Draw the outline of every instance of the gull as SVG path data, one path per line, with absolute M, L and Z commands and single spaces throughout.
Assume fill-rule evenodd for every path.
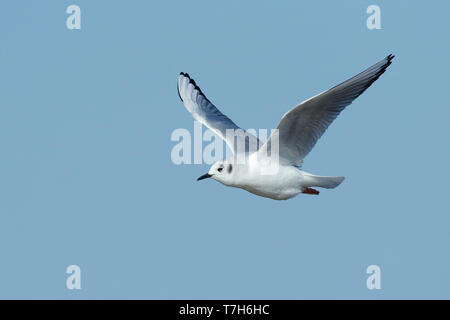
M 193 118 L 207 127 L 224 140 L 233 152 L 234 156 L 215 162 L 207 173 L 201 176 L 197 180 L 211 178 L 227 186 L 241 188 L 257 195 L 277 200 L 285 200 L 293 197 L 301 193 L 315 195 L 320 193 L 312 187 L 329 188 L 334 188 L 341 184 L 345 177 L 340 176 L 318 176 L 299 169 L 302 162 L 328 127 L 344 108 L 349 105 L 385 72 L 386 68 L 390 65 L 394 55 L 390 54 L 385 58 L 352 78 L 301 103 L 290 110 L 282 117 L 277 127 L 263 145 L 258 138 L 240 128 L 229 118 L 216 108 L 187 73 L 180 73 L 178 80 L 178 95 Z M 277 150 L 277 168 L 269 174 L 263 170 L 264 165 L 269 157 L 270 150 Z M 243 138 L 245 142 L 244 146 L 235 143 L 235 137 Z M 236 161 L 236 155 L 244 155 L 246 161 Z M 230 130 L 234 131 L 234 136 L 227 134 Z

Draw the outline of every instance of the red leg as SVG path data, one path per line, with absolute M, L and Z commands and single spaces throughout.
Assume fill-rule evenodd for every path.
M 320 192 L 312 188 L 305 187 L 302 192 L 302 193 L 307 194 L 309 194 L 318 195 L 319 193 Z

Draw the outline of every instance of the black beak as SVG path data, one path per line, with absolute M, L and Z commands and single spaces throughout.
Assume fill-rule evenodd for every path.
M 203 180 L 204 179 L 209 178 L 213 175 L 211 175 L 208 173 L 207 173 L 203 175 L 198 178 L 197 177 L 197 181 Z

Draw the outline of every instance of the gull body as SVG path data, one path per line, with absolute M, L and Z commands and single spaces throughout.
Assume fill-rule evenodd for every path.
M 320 176 L 314 175 L 299 169 L 303 159 L 310 151 L 317 141 L 340 112 L 370 86 L 386 70 L 394 56 L 390 55 L 384 59 L 352 78 L 332 88 L 301 103 L 286 113 L 282 118 L 277 128 L 265 143 L 261 143 L 255 136 L 242 130 L 230 119 L 218 110 L 206 97 L 191 77 L 185 73 L 180 73 L 178 80 L 178 93 L 186 108 L 196 120 L 202 123 L 222 138 L 234 153 L 232 157 L 215 162 L 208 172 L 196 180 L 211 178 L 227 186 L 241 188 L 257 195 L 277 200 L 285 200 L 302 193 L 316 195 L 320 193 L 312 187 L 335 188 L 345 179 L 341 176 Z M 267 155 L 276 143 L 278 147 L 276 161 Z M 246 143 L 240 147 L 236 142 L 236 136 Z M 227 134 L 228 130 L 234 130 L 234 136 L 230 138 Z
M 319 194 L 309 187 L 313 187 L 334 188 L 344 180 L 344 177 L 325 177 L 313 175 L 294 166 L 279 164 L 274 174 L 266 173 L 260 168 L 264 168 L 260 161 L 256 159 L 256 153 L 251 155 L 246 163 L 242 164 L 237 164 L 234 157 L 219 161 L 212 165 L 208 173 L 202 176 L 198 179 L 211 178 L 227 186 L 240 188 L 257 195 L 277 200 L 285 200 L 293 197 L 301 193 Z

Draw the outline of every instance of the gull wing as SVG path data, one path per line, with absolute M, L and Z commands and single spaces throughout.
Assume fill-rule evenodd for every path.
M 223 139 L 234 153 L 257 151 L 260 145 L 258 138 L 240 128 L 229 118 L 213 105 L 203 93 L 192 78 L 186 73 L 180 73 L 178 80 L 178 93 L 186 108 L 190 112 L 194 119 L 203 124 Z M 227 135 L 227 129 L 229 134 Z M 245 146 L 243 143 L 245 140 Z
M 311 150 L 328 127 L 344 108 L 349 105 L 371 85 L 375 81 L 384 73 L 394 56 L 390 55 L 359 74 L 348 80 L 326 91 L 303 102 L 286 113 L 282 118 L 275 132 L 271 135 L 266 143 L 261 148 L 259 152 L 266 151 L 274 140 L 274 135 L 277 135 L 279 146 L 279 154 L 280 162 L 287 164 L 299 166 L 304 158 Z

